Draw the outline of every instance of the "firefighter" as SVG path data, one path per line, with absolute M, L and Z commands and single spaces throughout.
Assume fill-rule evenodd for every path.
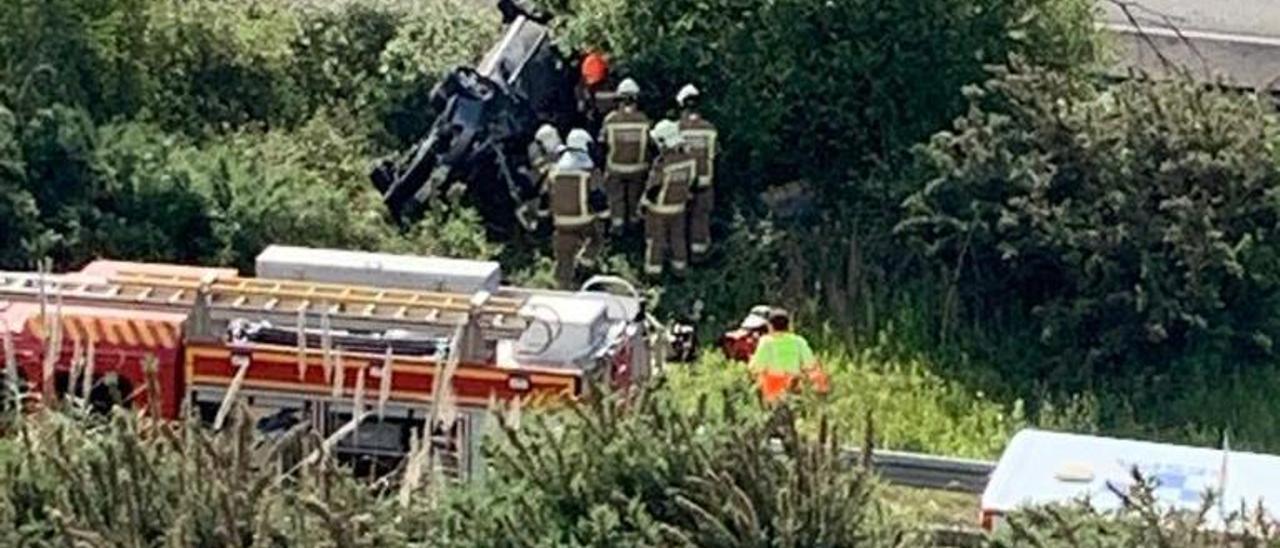
M 599 128 L 600 118 L 604 112 L 608 112 L 608 94 L 603 91 L 610 88 L 610 78 L 608 62 L 604 54 L 598 51 L 592 51 L 583 57 L 580 68 L 581 77 L 576 92 L 579 112 L 583 114 L 589 127 L 594 131 Z
M 603 242 L 598 220 L 607 218 L 609 213 L 601 186 L 601 180 L 588 153 L 592 140 L 589 133 L 581 129 L 574 129 L 569 134 L 558 161 L 550 168 L 548 189 L 550 208 L 553 219 L 553 253 L 555 261 L 555 278 L 561 288 L 568 289 L 573 285 L 577 265 L 592 269 Z
M 714 198 L 713 184 L 718 135 L 716 127 L 700 115 L 698 108 L 700 92 L 694 85 L 690 84 L 683 87 L 677 94 L 677 100 L 682 112 L 679 124 L 681 132 L 689 152 L 697 159 L 698 169 L 697 181 L 693 189 L 688 211 L 689 223 L 690 249 L 696 260 L 705 255 L 710 249 L 711 238 L 710 227 Z
M 551 168 L 557 160 L 563 143 L 556 128 L 550 124 L 544 124 L 536 131 L 534 140 L 529 146 L 528 153 L 535 180 L 544 185 Z
M 550 170 L 556 162 L 563 146 L 559 133 L 555 127 L 549 124 L 544 124 L 536 131 L 534 140 L 528 147 L 529 169 L 527 173 L 529 180 L 533 181 L 538 191 L 539 198 L 521 205 L 517 212 L 517 217 L 526 228 L 532 229 L 537 223 L 531 219 L 531 212 L 536 210 L 537 217 L 544 218 L 549 215 L 547 199 L 547 187 Z
M 609 208 L 612 213 L 611 224 L 614 231 L 619 232 L 627 225 L 640 220 L 638 208 L 640 196 L 644 188 L 648 167 L 648 140 L 647 135 L 650 125 L 650 119 L 637 108 L 636 102 L 640 91 L 638 84 L 631 78 L 622 81 L 616 89 L 621 104 L 604 118 L 600 141 L 608 148 L 605 163 L 606 191 L 609 198 Z
M 677 274 L 682 274 L 687 267 L 688 255 L 685 213 L 692 186 L 695 182 L 697 171 L 696 159 L 687 152 L 677 123 L 669 120 L 662 120 L 656 124 L 650 134 L 660 151 L 650 171 L 641 206 L 645 216 L 645 230 L 646 246 L 644 270 L 648 276 L 660 276 L 669 254 L 672 270 Z
M 774 308 L 769 312 L 768 323 L 769 333 L 761 338 L 749 362 L 749 368 L 756 376 L 763 399 L 768 403 L 777 403 L 784 395 L 798 388 L 798 381 L 805 374 L 818 392 L 827 392 L 827 379 L 809 345 L 803 337 L 791 331 L 790 315 L 784 309 Z

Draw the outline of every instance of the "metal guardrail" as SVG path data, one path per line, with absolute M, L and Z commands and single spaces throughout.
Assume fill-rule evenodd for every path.
M 873 450 L 871 457 L 871 468 L 883 481 L 891 485 L 921 489 L 942 490 L 975 495 L 981 495 L 996 465 L 992 461 L 938 456 L 926 454 L 887 450 Z M 928 545 L 940 547 L 982 547 L 987 534 L 978 528 L 952 525 L 927 526 L 918 532 L 925 533 L 930 540 Z M 861 462 L 863 458 L 862 449 L 855 447 L 847 447 L 841 450 L 841 459 L 848 465 Z M 773 439 L 774 450 L 781 451 L 781 442 Z
M 872 451 L 871 466 L 880 478 L 889 484 L 915 488 L 950 491 L 977 495 L 984 491 L 996 463 L 989 461 L 889 450 L 877 449 Z M 863 458 L 862 449 L 857 447 L 846 447 L 841 450 L 841 458 L 847 464 L 859 463 Z M 774 451 L 781 451 L 781 441 L 775 439 L 772 443 Z
M 928 546 L 948 548 L 976 548 L 984 546 L 987 535 L 984 531 L 974 528 L 969 528 L 949 526 L 936 526 L 925 529 L 929 539 Z
M 917 453 L 883 450 L 875 450 L 872 454 L 872 467 L 889 484 L 918 488 L 953 491 L 974 494 L 982 493 L 995 466 L 993 462 L 979 460 L 937 456 Z M 846 458 L 861 459 L 861 450 L 854 448 L 846 449 Z
M 950 491 L 978 495 L 982 493 L 995 467 L 995 462 L 888 450 L 874 450 L 871 456 L 872 468 L 886 482 L 893 485 L 915 488 Z M 965 548 L 983 546 L 987 533 L 975 527 L 936 526 L 926 530 L 930 546 Z M 850 462 L 856 462 L 862 459 L 862 451 L 856 448 L 846 448 L 842 456 Z

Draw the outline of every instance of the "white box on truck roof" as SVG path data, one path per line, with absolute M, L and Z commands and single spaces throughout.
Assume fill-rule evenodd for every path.
M 483 290 L 496 293 L 501 281 L 501 268 L 497 262 L 420 256 L 271 245 L 256 257 L 255 268 L 257 277 L 329 283 L 401 288 L 406 289 L 460 293 L 472 293 Z
M 1227 512 L 1240 509 L 1243 502 L 1249 509 L 1260 506 L 1273 519 L 1280 517 L 1280 456 L 1035 430 L 1025 428 L 1015 436 L 997 463 L 982 497 L 983 526 L 989 528 L 1003 515 L 1023 507 L 1088 499 L 1093 508 L 1108 510 L 1119 508 L 1121 501 L 1113 492 L 1113 488 L 1125 492 L 1134 482 L 1132 471 L 1136 468 L 1142 475 L 1155 481 L 1157 500 L 1168 509 L 1198 510 L 1208 489 L 1221 493 L 1223 505 Z M 1220 529 L 1224 526 L 1223 516 L 1216 510 L 1207 515 L 1209 528 Z
M 580 364 L 591 357 L 601 346 L 609 327 L 605 301 L 591 299 L 579 299 L 572 296 L 534 295 L 529 297 L 519 311 L 520 316 L 529 320 L 531 324 L 516 343 L 516 358 L 522 362 L 534 365 L 561 365 Z

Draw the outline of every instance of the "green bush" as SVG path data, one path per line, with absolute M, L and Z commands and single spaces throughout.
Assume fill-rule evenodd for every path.
M 497 40 L 502 29 L 495 10 L 483 9 L 468 0 L 433 0 L 422 4 L 408 14 L 382 52 L 378 70 L 382 77 L 369 91 L 368 99 L 388 143 L 394 147 L 403 147 L 423 137 L 435 116 L 429 103 L 429 92 L 445 72 L 460 64 L 474 64 Z
M 174 153 L 182 147 L 179 141 L 150 126 L 128 124 L 100 128 L 98 156 L 104 171 L 106 193 L 98 205 L 103 213 L 93 252 L 112 258 L 154 261 L 175 261 L 190 265 L 214 257 L 219 245 L 214 234 L 215 220 L 206 197 L 196 190 L 191 171 L 175 160 Z
M 1040 342 L 1060 358 L 1047 364 L 1084 377 L 1122 364 L 1167 370 L 1170 360 L 1194 352 L 1221 353 L 1242 358 L 1271 355 L 1274 338 L 1280 334 L 1275 231 L 1280 213 L 1275 191 L 1280 185 L 1274 148 L 1279 127 L 1263 103 L 1185 84 L 1122 83 L 1100 92 L 1073 82 L 1069 77 L 1036 69 L 1017 69 L 972 92 L 974 104 L 952 131 L 939 133 L 921 153 L 929 178 L 907 203 L 909 217 L 900 227 L 936 265 L 953 273 L 956 287 L 966 303 L 985 316 L 1000 310 L 1026 311 L 1037 318 Z
M 27 189 L 25 164 L 22 154 L 19 129 L 14 114 L 0 105 L 0 267 L 17 267 L 28 262 L 38 243 L 42 227 L 39 221 L 39 211 L 35 199 Z
M 200 142 L 166 133 L 154 125 L 131 123 L 94 127 L 85 111 L 58 106 L 38 112 L 6 147 L 0 139 L 3 171 L 0 183 L 14 190 L 5 194 L 0 207 L 11 208 L 14 214 L 1 219 L 6 247 L 2 263 L 9 268 L 29 268 L 31 254 L 52 257 L 60 267 L 73 267 L 102 254 L 117 259 L 234 265 L 248 271 L 257 252 L 274 243 L 484 258 L 496 257 L 501 247 L 486 240 L 477 214 L 457 204 L 430 210 L 425 218 L 403 232 L 388 219 L 379 198 L 367 182 L 365 169 L 371 154 L 357 122 L 346 113 L 321 114 L 294 129 L 265 132 L 246 130 Z
M 290 42 L 297 28 L 296 14 L 282 3 L 234 0 L 229 2 L 156 2 L 151 5 L 151 27 L 148 36 L 149 57 L 145 61 L 154 78 L 154 91 L 148 104 L 150 117 L 169 129 L 195 134 L 223 131 L 252 123 L 269 127 L 290 125 L 304 119 L 302 94 L 287 72 L 294 55 Z
M 21 0 L 0 1 L 0 20 L 5 24 L 0 41 L 0 92 L 14 110 L 25 115 L 56 103 L 85 107 L 97 119 L 133 115 L 146 105 L 150 77 L 145 62 L 148 0 L 51 0 L 36 2 Z
M 321 114 L 293 131 L 241 132 L 185 152 L 176 160 L 190 165 L 197 190 L 209 199 L 214 232 L 220 247 L 214 259 L 217 263 L 234 265 L 248 271 L 256 254 L 271 243 L 369 250 L 385 249 L 399 252 L 465 256 L 485 259 L 498 253 L 498 248 L 484 240 L 478 217 L 459 207 L 447 219 L 437 210 L 404 234 L 390 221 L 375 190 L 366 182 L 368 146 L 350 114 Z
M 102 215 L 96 204 L 106 195 L 103 168 L 96 155 L 97 143 L 96 129 L 86 110 L 55 103 L 52 107 L 39 109 L 26 121 L 21 133 L 22 158 L 26 168 L 26 190 L 34 198 L 41 224 L 49 230 L 51 237 L 42 238 L 31 251 L 40 256 L 49 256 L 60 264 L 67 264 L 89 255 L 94 244 L 93 230 Z
M 322 108 L 365 108 L 365 96 L 380 84 L 381 57 L 389 42 L 395 38 L 405 19 L 413 13 L 411 3 L 398 0 L 355 1 L 348 0 L 339 2 L 301 3 L 297 9 L 298 27 L 291 40 L 293 58 L 287 69 L 295 84 L 306 99 L 309 112 Z M 438 5 L 440 0 L 416 3 L 424 7 Z
M 728 192 L 762 189 L 764 185 L 801 178 L 821 183 L 826 199 L 850 201 L 861 179 L 883 162 L 894 162 L 914 144 L 940 128 L 965 107 L 959 87 L 981 79 L 983 63 L 1001 63 L 1012 52 L 1066 67 L 1077 67 L 1092 57 L 1092 3 L 1074 0 L 912 0 L 906 1 L 718 0 L 698 2 L 675 0 L 543 0 L 543 4 L 563 15 L 558 24 L 564 41 L 573 48 L 599 47 L 611 54 L 618 71 L 639 78 L 649 110 L 657 116 L 674 108 L 674 92 L 690 81 L 702 88 L 707 117 L 720 125 L 724 151 L 720 175 Z
M 770 417 L 760 409 L 731 398 L 713 414 L 704 401 L 695 411 L 681 408 L 660 389 L 623 398 L 616 395 L 586 401 L 554 415 L 536 414 L 523 419 L 518 430 L 507 423 L 505 438 L 491 454 L 492 469 L 473 495 L 455 501 L 451 511 L 458 512 L 456 539 L 459 546 L 897 546 L 910 542 L 899 524 L 889 521 L 876 501 L 876 487 L 869 474 L 841 462 L 837 440 L 824 428 L 818 435 L 801 435 L 785 411 Z M 780 434 L 782 451 L 771 449 L 771 432 Z

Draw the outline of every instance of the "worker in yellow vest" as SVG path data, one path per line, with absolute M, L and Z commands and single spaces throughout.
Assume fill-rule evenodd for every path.
M 769 333 L 762 337 L 749 362 L 749 368 L 755 375 L 765 403 L 775 403 L 788 393 L 796 389 L 798 380 L 807 377 L 817 392 L 827 392 L 827 379 L 808 343 L 803 337 L 791 331 L 790 315 L 784 310 L 775 308 L 768 313 Z

